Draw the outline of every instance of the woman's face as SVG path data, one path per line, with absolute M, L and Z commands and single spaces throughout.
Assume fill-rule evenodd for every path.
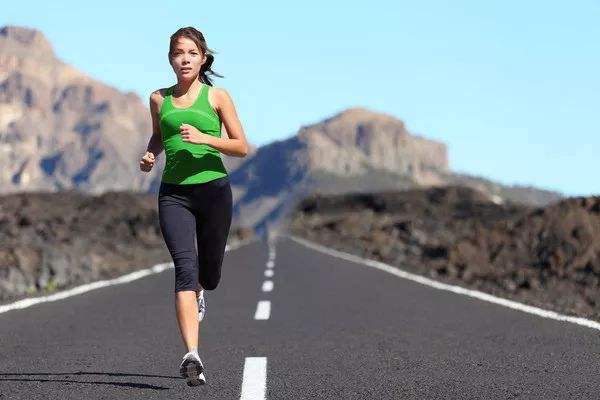
M 200 72 L 200 68 L 205 63 L 206 58 L 198 48 L 193 40 L 183 37 L 179 37 L 173 50 L 171 58 L 171 65 L 178 78 L 182 80 L 188 80 L 197 76 Z

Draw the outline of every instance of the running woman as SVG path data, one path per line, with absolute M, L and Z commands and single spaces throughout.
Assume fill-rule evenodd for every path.
M 205 384 L 204 367 L 198 353 L 199 343 L 199 324 L 205 314 L 204 290 L 215 290 L 220 280 L 222 263 L 232 218 L 232 193 L 228 175 L 219 153 L 243 158 L 247 155 L 248 145 L 232 99 L 225 89 L 214 87 L 207 74 L 223 77 L 211 70 L 215 52 L 208 48 L 203 34 L 191 26 L 177 30 L 171 37 L 168 58 L 178 81 L 175 85 L 154 91 L 150 96 L 150 107 L 153 129 L 146 151 L 140 161 L 140 169 L 148 173 L 154 165 L 157 156 L 164 150 L 166 159 L 158 196 L 158 209 L 161 232 L 173 260 L 175 275 L 175 306 L 179 329 L 187 351 L 180 365 L 180 374 L 185 377 L 189 386 Z M 221 124 L 226 130 L 228 138 L 221 138 Z

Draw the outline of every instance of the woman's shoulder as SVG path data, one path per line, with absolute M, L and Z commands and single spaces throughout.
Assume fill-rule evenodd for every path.
M 170 87 L 160 88 L 155 90 L 151 92 L 150 97 L 153 98 L 160 99 L 164 99 L 168 93 L 172 86 Z
M 164 88 L 160 88 L 155 90 L 151 92 L 150 97 L 150 105 L 156 109 L 158 110 L 162 104 L 162 103 L 168 92 L 171 87 L 168 87 Z
M 217 104 L 221 104 L 224 102 L 230 101 L 231 97 L 227 89 L 223 87 L 219 86 L 210 86 L 209 88 L 209 92 L 210 98 L 215 100 L 214 102 Z
M 208 89 L 208 93 L 207 95 L 210 106 L 216 111 L 221 107 L 223 95 L 227 92 L 224 88 L 217 86 L 211 85 L 207 85 Z
M 226 94 L 227 92 L 227 91 L 224 87 L 220 86 L 210 86 L 209 84 L 209 90 L 212 92 L 217 94 L 218 95 Z

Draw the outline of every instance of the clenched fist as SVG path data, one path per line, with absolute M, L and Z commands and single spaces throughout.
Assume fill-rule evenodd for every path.
M 140 170 L 145 172 L 149 172 L 152 168 L 154 164 L 155 160 L 155 156 L 152 152 L 146 151 L 146 153 L 145 153 L 140 161 Z

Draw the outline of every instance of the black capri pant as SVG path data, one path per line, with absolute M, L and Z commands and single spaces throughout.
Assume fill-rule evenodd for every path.
M 191 184 L 173 184 L 161 181 L 158 197 L 158 209 L 161 232 L 173 260 L 175 271 L 175 292 L 186 290 L 200 291 L 199 283 L 203 289 L 212 290 L 216 288 L 220 280 L 222 263 L 232 218 L 232 193 L 228 175 L 205 183 Z

